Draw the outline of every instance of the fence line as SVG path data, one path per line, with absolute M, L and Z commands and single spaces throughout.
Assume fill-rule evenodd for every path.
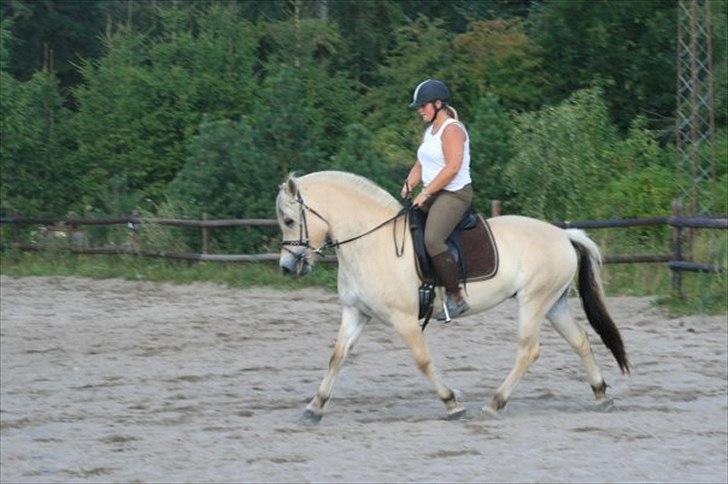
M 70 252 L 78 254 L 127 255 L 195 261 L 230 262 L 253 262 L 276 261 L 280 255 L 275 253 L 253 254 L 208 254 L 209 230 L 214 228 L 233 227 L 272 227 L 278 225 L 276 220 L 266 219 L 228 219 L 208 220 L 206 213 L 201 220 L 158 218 L 146 218 L 135 216 L 85 219 L 77 218 L 41 218 L 20 216 L 0 217 L 0 224 L 54 226 L 58 229 L 73 231 L 84 225 L 126 225 L 135 231 L 145 224 L 155 224 L 182 227 L 197 227 L 201 229 L 200 239 L 201 253 L 179 253 L 115 247 L 71 247 Z M 594 220 L 554 222 L 554 225 L 564 228 L 593 229 L 667 225 L 672 227 L 672 246 L 670 254 L 616 255 L 608 255 L 603 258 L 606 264 L 639 263 L 665 263 L 672 272 L 672 281 L 673 289 L 677 294 L 682 292 L 682 283 L 681 272 L 686 271 L 708 273 L 722 273 L 726 268 L 716 265 L 693 262 L 685 254 L 691 254 L 691 247 L 686 247 L 684 243 L 686 229 L 690 232 L 696 228 L 707 229 L 728 229 L 728 217 L 724 215 L 697 217 L 682 217 L 682 206 L 678 200 L 672 203 L 672 216 L 625 219 Z M 15 246 L 21 250 L 30 251 L 44 250 L 37 246 L 21 243 L 16 237 Z M 492 216 L 500 215 L 501 201 L 494 200 L 491 204 Z M 325 262 L 336 262 L 336 256 L 327 256 L 321 259 Z

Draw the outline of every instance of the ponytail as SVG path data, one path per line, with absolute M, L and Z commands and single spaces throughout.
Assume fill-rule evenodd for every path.
M 456 110 L 453 106 L 447 105 L 445 108 L 450 116 L 456 120 L 459 120 L 459 118 L 458 114 Z

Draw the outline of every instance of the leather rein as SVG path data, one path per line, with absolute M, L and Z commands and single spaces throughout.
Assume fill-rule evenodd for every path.
M 361 234 L 339 241 L 333 241 L 329 239 L 320 247 L 316 248 L 310 245 L 308 226 L 306 216 L 306 212 L 310 212 L 320 219 L 330 227 L 329 222 L 319 213 L 305 203 L 299 191 L 295 200 L 299 205 L 300 212 L 299 235 L 299 240 L 283 240 L 280 244 L 281 248 L 285 250 L 295 257 L 297 261 L 305 258 L 305 250 L 297 254 L 288 248 L 288 246 L 298 246 L 306 248 L 323 257 L 322 251 L 329 248 L 337 248 L 342 245 L 349 243 L 364 237 L 393 222 L 393 235 L 396 257 L 402 257 L 405 247 L 405 239 L 407 224 L 407 217 L 405 217 L 402 233 L 402 243 L 398 247 L 396 236 L 397 219 L 409 212 L 411 205 L 403 207 L 397 214 L 365 232 Z

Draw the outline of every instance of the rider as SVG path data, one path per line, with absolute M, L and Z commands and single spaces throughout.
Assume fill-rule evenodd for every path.
M 415 89 L 410 107 L 416 108 L 423 120 L 428 124 L 417 152 L 417 160 L 410 171 L 401 192 L 403 198 L 409 196 L 412 189 L 422 182 L 424 187 L 414 201 L 413 205 L 428 213 L 425 229 L 425 245 L 439 279 L 445 288 L 447 296 L 445 303 L 451 319 L 461 315 L 470 308 L 462 295 L 459 285 L 459 269 L 449 252 L 446 240 L 469 209 L 473 198 L 470 173 L 469 137 L 454 108 L 448 105 L 450 98 L 449 89 L 440 80 L 428 79 L 419 84 Z M 435 318 L 445 320 L 444 309 Z

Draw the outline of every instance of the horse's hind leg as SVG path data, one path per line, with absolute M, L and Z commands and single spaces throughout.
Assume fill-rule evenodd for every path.
M 576 353 L 580 356 L 587 371 L 588 379 L 596 398 L 601 399 L 606 397 L 606 385 L 596 362 L 587 336 L 583 328 L 576 323 L 571 314 L 566 296 L 561 297 L 547 313 L 547 317 L 560 335 L 569 343 Z
M 425 340 L 423 333 L 415 317 L 402 314 L 401 316 L 396 316 L 391 319 L 396 331 L 400 334 L 410 350 L 417 366 L 433 385 L 439 397 L 447 407 L 447 413 L 449 418 L 457 418 L 465 414 L 465 408 L 457 402 L 455 394 L 450 388 L 443 384 L 439 373 L 431 360 L 428 347 Z
M 347 354 L 359 336 L 365 324 L 369 318 L 354 307 L 344 306 L 342 312 L 342 318 L 340 327 L 334 349 L 330 359 L 328 371 L 321 383 L 315 395 L 304 411 L 304 420 L 312 422 L 318 422 L 323 415 L 324 407 L 330 398 L 336 377 Z
M 518 345 L 515 366 L 498 389 L 490 404 L 483 408 L 483 412 L 494 414 L 505 406 L 511 393 L 530 366 L 540 355 L 540 326 L 550 305 L 551 301 L 544 301 L 544 297 L 537 297 L 521 296 L 519 300 L 519 316 Z

